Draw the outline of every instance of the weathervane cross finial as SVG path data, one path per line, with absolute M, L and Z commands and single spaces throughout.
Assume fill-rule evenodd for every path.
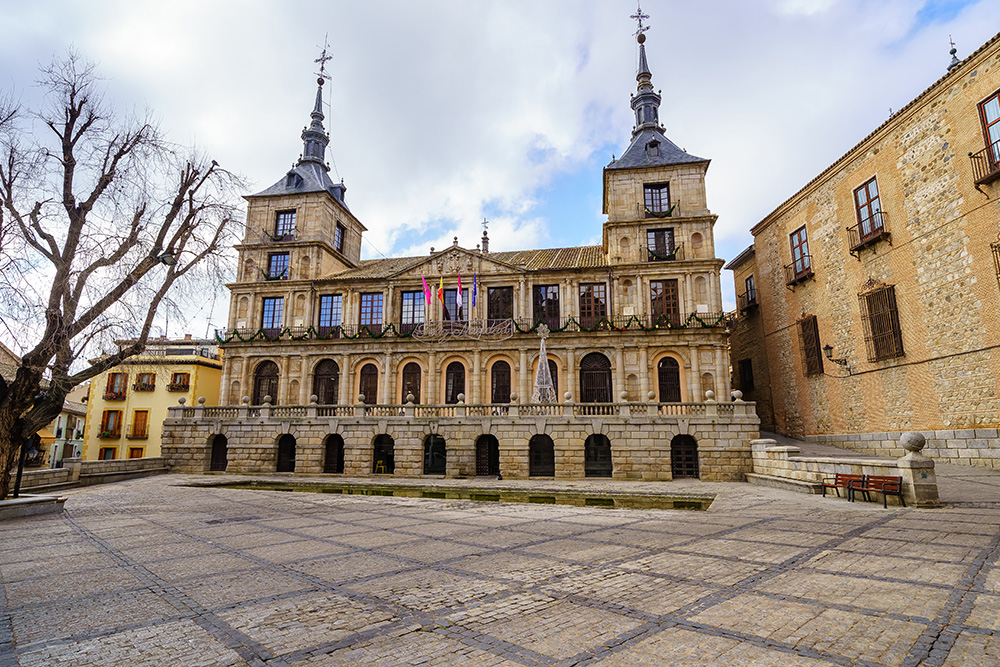
M 485 216 L 483 219 L 482 225 L 485 233 L 488 231 L 488 226 L 489 222 Z
M 324 43 L 320 57 L 313 62 L 320 63 L 320 70 L 317 74 L 320 78 L 329 79 L 332 78 L 325 73 L 325 65 L 327 61 L 332 60 L 332 55 L 328 55 L 327 51 L 329 47 L 328 40 L 328 33 L 324 38 Z
M 638 28 L 634 35 L 637 36 L 642 34 L 648 30 L 650 26 L 644 26 L 642 21 L 650 19 L 650 17 L 642 12 L 640 4 L 637 3 L 637 13 L 629 17 L 636 20 L 638 24 Z

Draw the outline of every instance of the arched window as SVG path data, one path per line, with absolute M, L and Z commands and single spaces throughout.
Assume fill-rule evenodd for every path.
M 267 360 L 260 363 L 255 370 L 254 379 L 254 389 L 252 399 L 252 404 L 257 405 L 263 404 L 265 396 L 270 396 L 272 405 L 277 405 L 277 395 L 279 375 L 279 370 L 277 364 L 272 361 Z
M 562 397 L 559 393 L 558 372 L 558 364 L 553 360 L 549 359 L 548 363 L 550 375 L 552 382 L 554 391 L 558 401 L 562 402 Z
M 677 435 L 671 441 L 671 466 L 673 478 L 699 478 L 699 466 L 697 441 L 691 435 Z
M 386 434 L 381 434 L 376 437 L 373 444 L 373 473 L 380 474 L 394 474 L 394 441 L 392 437 Z
M 404 366 L 402 374 L 401 402 L 405 403 L 407 394 L 413 394 L 415 403 L 419 404 L 421 401 L 421 370 L 420 365 L 414 362 L 410 362 Z
M 423 474 L 428 475 L 432 474 L 441 475 L 445 474 L 446 470 L 446 442 L 444 438 L 439 435 L 432 434 L 427 436 L 424 442 L 424 461 Z
M 554 457 L 554 443 L 549 435 L 539 434 L 532 437 L 529 443 L 529 476 L 554 476 L 555 472 Z
M 581 403 L 612 403 L 611 364 L 607 357 L 600 353 L 592 353 L 585 356 L 581 361 L 580 372 L 581 394 Z
M 359 394 L 364 395 L 363 402 L 370 405 L 376 404 L 378 391 L 378 369 L 374 364 L 368 363 L 363 366 L 360 373 L 360 377 Z
M 296 442 L 294 436 L 287 434 L 281 436 L 278 443 L 276 472 L 294 472 L 295 468 L 295 452 Z
M 664 357 L 658 364 L 659 402 L 681 402 L 681 395 L 680 372 L 679 364 L 676 359 L 669 357 Z
M 446 386 L 445 403 L 452 404 L 458 403 L 458 394 L 465 394 L 465 367 L 461 362 L 455 361 L 449 364 L 446 369 Z
M 335 474 L 344 472 L 344 442 L 342 437 L 338 434 L 330 434 L 327 438 L 325 444 L 325 451 L 323 472 Z
M 313 394 L 317 396 L 317 402 L 321 405 L 333 405 L 339 403 L 339 386 L 340 372 L 339 365 L 333 360 L 325 359 L 318 364 L 314 372 Z
M 212 443 L 211 450 L 210 471 L 225 471 L 228 464 L 228 445 L 226 435 L 219 434 L 214 437 Z
M 490 434 L 484 434 L 479 437 L 476 442 L 476 476 L 492 476 L 500 474 L 499 443 L 496 437 Z
M 511 386 L 511 369 L 509 364 L 505 361 L 500 360 L 495 362 L 491 367 L 491 403 L 496 404 L 505 404 L 510 402 Z
M 585 440 L 585 477 L 612 477 L 611 441 L 603 434 L 593 434 Z

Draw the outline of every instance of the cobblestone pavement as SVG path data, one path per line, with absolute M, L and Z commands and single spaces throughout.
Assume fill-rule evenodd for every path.
M 638 510 L 185 487 L 181 483 L 206 477 L 170 475 L 70 491 L 65 513 L 0 522 L 0 667 L 112 665 L 258 665 L 318 667 L 332 665 L 746 665 L 808 667 L 840 665 L 998 666 L 1000 658 L 1000 507 L 889 508 L 738 484 L 577 482 L 531 482 L 531 487 L 704 493 L 718 496 L 708 512 Z

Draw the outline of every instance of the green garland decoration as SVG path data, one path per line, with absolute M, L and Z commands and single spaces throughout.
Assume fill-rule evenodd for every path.
M 283 234 L 279 236 L 272 235 L 268 230 L 264 229 L 264 234 L 273 242 L 280 242 L 284 240 L 286 236 L 292 235 L 290 233 Z
M 262 269 L 259 269 L 265 281 L 271 281 L 284 280 L 283 276 L 287 273 L 288 269 L 287 266 L 280 275 L 276 276 L 271 276 L 266 272 Z
M 678 204 L 674 202 L 674 204 L 670 206 L 668 210 L 660 212 L 655 212 L 651 210 L 647 207 L 645 207 L 645 212 L 648 216 L 656 218 L 663 218 L 672 217 L 672 213 L 676 208 Z
M 273 330 L 261 328 L 245 336 L 238 330 L 234 330 L 224 337 L 217 330 L 214 337 L 219 344 L 226 344 L 237 340 L 244 343 L 259 340 L 273 342 L 283 339 L 298 341 L 311 339 L 322 340 L 342 339 L 355 340 L 361 338 L 377 340 L 388 337 L 404 339 L 413 338 L 413 330 L 402 332 L 398 331 L 392 322 L 379 330 L 373 330 L 367 325 L 362 326 L 354 335 L 337 326 L 323 335 L 312 325 L 302 333 L 293 334 L 290 327 L 281 328 L 274 336 L 267 333 Z M 550 328 L 550 333 L 558 333 L 570 331 L 588 333 L 598 331 L 640 331 L 645 332 L 670 329 L 705 328 L 717 328 L 723 326 L 725 321 L 725 314 L 707 319 L 696 313 L 691 313 L 685 321 L 679 324 L 674 324 L 667 315 L 660 315 L 651 326 L 646 326 L 638 316 L 630 316 L 624 325 L 618 326 L 606 317 L 600 318 L 593 326 L 587 327 L 583 325 L 575 318 L 571 317 L 562 327 Z M 539 321 L 528 327 L 522 327 L 516 320 L 512 320 L 515 331 L 522 334 L 534 334 L 545 321 Z
M 649 254 L 655 259 L 660 261 L 669 260 L 675 260 L 679 247 L 680 246 L 676 247 L 670 252 L 661 256 L 652 249 L 647 247 Z

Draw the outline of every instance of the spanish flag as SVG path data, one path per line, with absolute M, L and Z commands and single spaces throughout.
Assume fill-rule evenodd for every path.
M 438 297 L 442 304 L 444 303 L 443 277 L 440 278 L 438 293 Z

